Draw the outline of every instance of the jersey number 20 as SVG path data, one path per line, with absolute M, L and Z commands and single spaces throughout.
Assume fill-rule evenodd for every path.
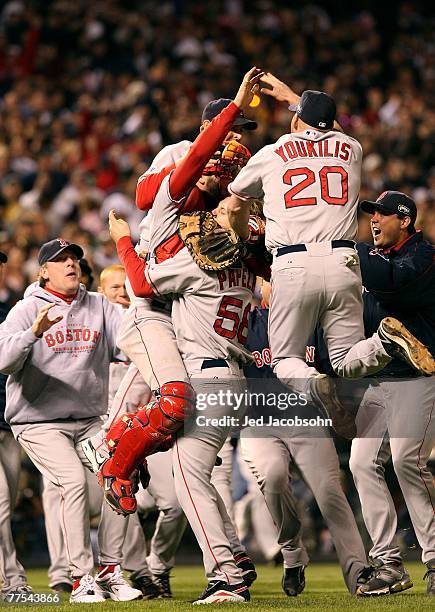
M 331 205 L 345 205 L 348 200 L 348 173 L 342 166 L 323 166 L 318 173 L 320 185 L 320 192 L 322 200 Z M 288 208 L 299 206 L 308 206 L 317 204 L 317 197 L 294 197 L 308 187 L 316 183 L 317 178 L 315 172 L 307 167 L 288 169 L 283 176 L 283 180 L 284 184 L 293 186 L 284 194 L 285 206 Z M 341 179 L 341 196 L 335 197 L 330 195 L 329 184 L 329 177 L 334 174 L 339 175 Z M 296 185 L 293 185 L 293 177 L 303 177 Z
M 243 301 L 234 297 L 225 295 L 221 300 L 217 314 L 218 318 L 216 318 L 213 327 L 217 334 L 226 338 L 231 339 L 237 338 L 238 342 L 243 345 L 247 342 L 247 337 L 248 319 L 251 306 L 249 302 L 243 310 Z M 223 326 L 224 321 L 229 321 L 229 328 Z

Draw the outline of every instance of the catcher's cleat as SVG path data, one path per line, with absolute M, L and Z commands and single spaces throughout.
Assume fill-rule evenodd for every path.
M 98 474 L 98 480 L 100 485 L 103 489 L 105 499 L 109 506 L 117 513 L 126 516 L 134 513 L 137 509 L 137 502 L 134 493 L 134 483 L 130 480 L 123 480 L 110 474 L 110 468 L 112 459 L 108 459 L 102 466 Z
M 153 581 L 157 586 L 160 590 L 160 598 L 171 598 L 173 597 L 170 585 L 170 572 L 168 571 L 157 575 L 153 575 Z
M 427 580 L 427 595 L 431 596 L 435 596 L 435 559 L 433 559 L 426 564 L 428 569 L 424 576 L 424 579 Z
M 305 586 L 305 576 L 304 571 L 305 567 L 302 565 L 291 568 L 284 568 L 284 574 L 282 580 L 282 586 L 283 590 L 287 596 L 296 596 L 300 594 L 304 590 Z
M 345 408 L 341 403 L 337 395 L 333 380 L 324 374 L 320 374 L 310 379 L 310 386 L 311 398 L 324 416 L 332 421 L 332 428 L 341 436 L 347 439 L 351 440 L 356 436 L 357 430 L 354 418 Z
M 210 582 L 199 598 L 193 602 L 193 605 L 224 603 L 247 603 L 250 599 L 250 593 L 244 582 L 234 585 L 230 585 L 223 581 L 215 581 Z
M 91 471 L 97 475 L 99 471 L 104 462 L 108 459 L 105 457 L 96 450 L 93 445 L 90 438 L 89 438 L 80 442 L 81 447 L 83 451 L 91 466 Z M 87 466 L 89 470 L 89 466 Z
M 418 340 L 400 321 L 392 317 L 387 317 L 381 320 L 378 330 L 378 334 L 383 346 L 387 353 L 393 357 L 399 357 L 410 365 L 420 373 L 426 376 L 430 376 L 435 375 L 435 359 L 425 345 Z
M 252 585 L 257 578 L 257 574 L 255 566 L 250 557 L 245 554 L 241 553 L 242 554 L 235 555 L 234 559 L 237 566 L 240 570 L 245 584 L 248 588 Z
M 373 577 L 368 580 L 365 584 L 361 584 L 357 589 L 356 594 L 363 597 L 387 595 L 397 593 L 411 588 L 413 584 L 408 573 L 400 561 L 392 563 L 387 563 L 374 571 Z

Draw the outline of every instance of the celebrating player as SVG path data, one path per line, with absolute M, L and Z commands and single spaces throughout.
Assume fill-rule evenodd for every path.
M 398 320 L 391 318 L 381 320 L 377 333 L 364 341 L 361 276 L 354 241 L 357 230 L 357 206 L 360 184 L 362 149 L 358 142 L 337 129 L 335 101 L 326 93 L 307 90 L 300 98 L 289 88 L 270 73 L 262 78 L 264 93 L 291 104 L 290 109 L 296 111 L 291 123 L 291 133 L 283 136 L 275 143 L 262 148 L 228 187 L 233 196 L 228 207 L 231 226 L 243 238 L 248 235 L 249 202 L 250 198 L 264 198 L 264 213 L 266 217 L 266 245 L 274 256 L 272 275 L 273 288 L 270 313 L 270 340 L 275 374 L 283 381 L 290 381 L 294 388 L 309 393 L 331 415 L 340 407 L 331 380 L 305 363 L 306 342 L 319 320 L 323 330 L 333 368 L 340 376 L 353 378 L 373 374 L 388 364 L 397 350 L 421 373 L 428 375 L 435 373 L 435 362 L 429 351 L 410 334 Z
M 395 539 L 397 520 L 394 503 L 385 481 L 384 465 L 391 456 L 393 464 L 422 553 L 422 560 L 427 566 L 427 593 L 435 596 L 435 493 L 433 481 L 427 463 L 435 441 L 435 421 L 434 417 L 435 377 L 426 378 L 417 375 L 414 369 L 398 359 L 394 359 L 372 382 L 363 397 L 357 419 L 359 437 L 352 442 L 350 465 L 360 498 L 365 523 L 373 544 L 370 554 L 378 568 L 375 576 L 359 589 L 359 594 L 365 596 L 395 593 L 411 587 L 412 583 L 405 568 Z M 381 194 L 375 202 L 361 201 L 362 210 L 371 214 L 371 225 L 375 248 L 367 244 L 358 244 L 363 284 L 366 290 L 364 294 L 364 317 L 367 334 L 376 329 L 381 319 L 387 316 L 400 316 L 412 333 L 435 353 L 435 248 L 424 239 L 421 232 L 415 230 L 417 211 L 414 201 L 402 192 L 388 191 Z

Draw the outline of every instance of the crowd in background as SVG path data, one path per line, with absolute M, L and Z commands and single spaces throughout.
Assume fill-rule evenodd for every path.
M 352 4 L 337 11 L 337 2 L 293 3 L 277 0 L 215 0 L 208 2 L 129 0 L 75 0 L 12 0 L 2 4 L 0 15 L 0 250 L 8 254 L 7 270 L 0 291 L 0 301 L 15 304 L 38 271 L 36 256 L 41 243 L 59 235 L 82 246 L 95 273 L 118 259 L 107 229 L 107 214 L 112 207 L 127 219 L 135 232 L 142 215 L 134 206 L 136 180 L 164 145 L 197 136 L 203 106 L 213 98 L 234 96 L 242 74 L 253 64 L 269 70 L 299 93 L 306 89 L 323 89 L 337 98 L 338 119 L 345 130 L 360 141 L 364 150 L 362 198 L 373 198 L 385 189 L 398 189 L 415 198 L 419 213 L 417 223 L 435 243 L 435 73 L 434 14 L 425 14 L 426 2 L 399 2 L 393 8 L 370 2 L 360 3 L 368 8 L 352 10 Z M 251 113 L 260 127 L 244 139 L 253 152 L 287 131 L 291 116 L 286 106 L 264 99 Z M 361 221 L 360 238 L 368 240 L 367 219 Z M 32 512 L 41 512 L 33 503 Z

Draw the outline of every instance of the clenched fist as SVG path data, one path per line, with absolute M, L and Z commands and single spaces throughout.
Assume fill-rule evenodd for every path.
M 32 331 L 36 337 L 42 337 L 43 333 L 50 329 L 54 325 L 63 319 L 63 316 L 61 315 L 50 321 L 48 314 L 50 309 L 56 305 L 53 303 L 44 306 L 40 309 L 36 318 L 32 325 Z

